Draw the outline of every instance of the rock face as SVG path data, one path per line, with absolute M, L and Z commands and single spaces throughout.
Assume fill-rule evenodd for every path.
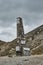
M 40 45 L 36 47 L 31 50 L 31 52 L 34 56 L 34 54 L 39 54 L 37 55 L 42 54 L 43 54 L 43 50 L 41 49 L 43 49 L 43 45 Z
M 43 47 L 43 25 L 30 32 L 25 35 L 25 36 L 27 40 L 27 47 L 28 45 L 31 49 L 32 54 L 43 54 L 43 49 L 42 51 Z M 34 38 L 30 40 L 30 37 L 32 38 Z M 33 37 L 31 37 L 31 36 L 32 36 Z

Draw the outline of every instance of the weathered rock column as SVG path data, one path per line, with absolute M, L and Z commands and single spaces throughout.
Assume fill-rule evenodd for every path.
M 23 46 L 25 46 L 25 40 L 24 35 L 24 31 L 22 19 L 23 18 L 19 17 L 17 19 L 17 43 L 16 50 L 16 54 L 19 55 L 19 54 L 22 55 L 23 53 Z
M 23 18 L 19 17 L 17 19 L 17 38 L 20 37 L 18 38 L 24 37 L 24 33 L 23 24 L 22 19 Z
M 19 17 L 17 19 L 17 40 L 16 51 L 16 55 L 29 55 L 30 49 L 28 48 L 26 48 L 26 40 L 24 36 L 24 31 L 22 19 L 23 18 Z

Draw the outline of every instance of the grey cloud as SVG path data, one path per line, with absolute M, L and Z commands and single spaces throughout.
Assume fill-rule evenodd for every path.
M 4 35 L 8 36 L 8 37 L 12 35 L 12 34 L 6 31 L 7 32 L 3 31 L 0 35 Z
M 31 28 L 33 26 L 35 26 L 33 28 L 36 26 L 43 24 L 43 0 L 0 0 L 0 29 L 2 29 L 2 33 L 0 35 L 5 35 L 6 37 L 10 37 L 10 36 L 14 38 L 13 35 L 16 35 L 13 33 L 17 33 L 15 31 L 15 26 L 14 28 L 16 20 L 16 19 L 19 15 L 20 16 L 22 17 L 24 22 L 24 26 L 28 26 Z M 10 32 L 8 28 L 9 28 L 9 26 L 12 32 Z M 13 28 L 14 31 L 12 31 Z M 13 25 L 14 23 L 14 27 Z M 11 37 L 10 39 L 12 39 Z M 5 30 L 5 28 L 6 28 L 6 29 Z M 7 29 L 8 29 L 8 30 L 7 31 Z M 31 26 L 31 27 L 30 27 L 30 26 Z
M 19 0 L 17 1 L 17 0 L 2 0 L 1 4 L 0 4 L 0 10 L 1 12 L 0 12 L 0 19 L 4 20 L 5 22 L 6 20 L 15 20 L 16 17 L 19 15 L 18 13 L 20 12 L 20 13 L 23 13 L 24 12 L 26 13 L 27 12 L 27 13 L 31 11 L 31 12 L 36 12 L 37 13 L 37 12 L 42 12 L 43 11 L 43 0 L 40 1 L 40 0 L 23 0 L 21 1 L 21 0 Z M 24 16 L 24 14 L 22 14 L 22 16 Z M 27 16 L 29 16 L 28 14 Z M 21 9 L 21 10 L 20 9 Z M 16 13 L 17 13 L 17 14 Z M 20 14 L 21 15 L 21 14 Z

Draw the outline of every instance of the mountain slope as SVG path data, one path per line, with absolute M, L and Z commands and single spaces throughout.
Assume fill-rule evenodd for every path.
M 31 53 L 34 54 L 43 54 L 43 25 L 40 26 L 33 30 L 24 35 L 26 39 L 26 46 L 30 48 L 31 49 Z M 1 41 L 0 42 L 0 56 L 10 55 L 11 54 L 15 54 L 15 48 L 17 41 L 17 39 L 14 40 L 10 42 L 6 42 L 8 43 Z

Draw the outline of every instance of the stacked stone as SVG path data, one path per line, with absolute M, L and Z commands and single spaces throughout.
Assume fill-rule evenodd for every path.
M 17 48 L 16 49 L 18 49 L 18 51 L 16 50 L 18 54 L 18 51 L 20 51 L 19 55 L 21 53 L 22 54 L 23 51 L 22 50 L 24 45 L 25 47 L 24 28 L 23 28 L 23 22 L 22 22 L 22 18 L 20 17 L 17 18 L 17 46 L 16 46 Z
M 23 18 L 19 17 L 17 19 L 17 38 L 20 37 L 20 38 L 24 37 L 24 31 L 23 26 L 22 19 Z
M 16 55 L 30 55 L 29 52 L 30 54 L 30 49 L 25 47 L 28 47 L 26 45 L 26 41 L 24 35 L 24 31 L 22 19 L 23 18 L 19 17 L 17 19 L 17 42 L 16 51 Z

